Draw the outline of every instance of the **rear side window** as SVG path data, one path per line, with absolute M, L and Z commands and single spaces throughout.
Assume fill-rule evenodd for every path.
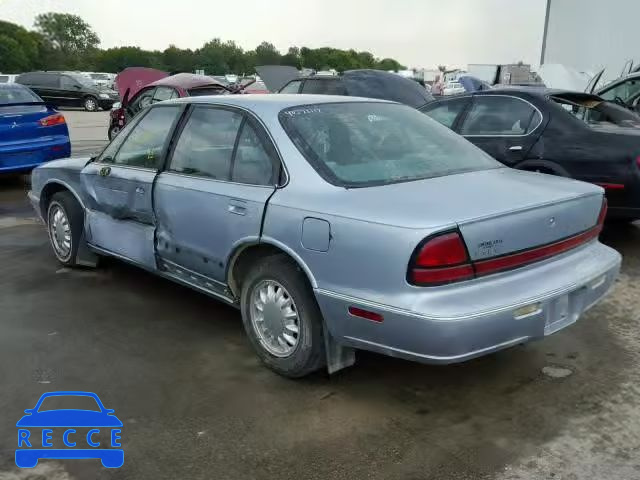
M 234 147 L 243 118 L 241 114 L 227 110 L 207 107 L 195 107 L 185 125 L 176 144 L 172 157 L 169 170 L 174 172 L 205 177 L 220 180 L 230 181 L 231 165 Z
M 274 163 L 271 157 L 265 148 L 265 144 L 261 140 L 251 122 L 248 121 L 243 124 L 238 141 L 237 149 L 233 160 L 232 177 L 233 182 L 255 185 L 272 185 L 275 183 L 274 172 Z
M 542 117 L 539 111 L 530 103 L 516 97 L 481 95 L 474 98 L 471 108 L 465 119 L 460 132 L 463 135 L 494 136 L 521 136 L 532 132 L 542 121 Z
M 331 79 L 333 80 L 326 79 L 322 80 L 318 79 L 308 79 L 303 83 L 302 93 L 307 94 L 341 95 L 346 95 L 346 92 L 340 79 Z
M 161 166 L 163 149 L 173 126 L 181 110 L 179 106 L 161 107 L 152 108 L 132 130 L 123 142 L 114 159 L 114 164 L 156 169 Z
M 282 88 L 279 93 L 290 93 L 288 94 L 295 93 L 295 94 L 299 93 L 300 86 L 302 82 L 299 80 L 294 80 L 289 83 Z
M 439 102 L 435 106 L 427 105 L 423 110 L 426 114 L 443 125 L 451 129 L 456 119 L 462 112 L 468 104 L 470 100 L 469 98 L 459 98 L 454 100 Z
M 280 114 L 280 121 L 295 145 L 320 175 L 332 184 L 350 187 L 378 185 L 428 178 L 484 169 L 497 168 L 501 165 L 469 142 L 415 109 L 401 104 L 369 102 L 343 102 L 300 106 L 284 110 Z

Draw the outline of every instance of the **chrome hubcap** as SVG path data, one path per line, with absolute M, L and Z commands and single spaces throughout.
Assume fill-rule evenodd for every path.
M 59 205 L 53 205 L 49 213 L 49 229 L 51 241 L 56 255 L 62 260 L 66 260 L 71 252 L 71 228 L 65 212 Z
M 264 348 L 273 355 L 279 357 L 286 357 L 291 355 L 297 347 L 300 336 L 300 328 L 298 312 L 293 300 L 285 288 L 277 282 L 272 280 L 264 280 L 255 287 L 252 293 L 250 314 L 253 328 Z
M 95 102 L 91 99 L 90 99 L 86 101 L 85 105 L 87 110 L 94 110 L 96 106 Z

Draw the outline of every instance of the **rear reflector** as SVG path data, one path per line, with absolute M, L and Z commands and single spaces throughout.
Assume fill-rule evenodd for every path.
M 527 265 L 562 253 L 577 247 L 597 237 L 602 229 L 599 225 L 589 230 L 577 235 L 558 242 L 535 248 L 521 252 L 474 263 L 476 276 L 482 276 Z
M 410 264 L 407 277 L 410 284 L 421 286 L 431 286 L 442 285 L 488 275 L 517 268 L 561 254 L 597 238 L 602 229 L 607 212 L 607 201 L 604 197 L 596 225 L 590 229 L 573 236 L 548 244 L 521 251 L 483 260 L 472 262 L 468 256 L 466 247 L 459 232 L 449 232 L 433 237 L 428 238 L 417 250 Z
M 353 316 L 362 318 L 376 322 L 380 323 L 384 320 L 382 315 L 375 312 L 370 311 L 359 308 L 358 307 L 350 306 L 348 309 L 349 314 Z
M 623 184 L 609 183 L 598 183 L 596 184 L 600 186 L 607 190 L 621 190 L 625 189 L 625 185 Z
M 58 114 L 51 115 L 43 118 L 39 120 L 40 125 L 43 126 L 51 126 L 64 124 L 66 123 L 65 119 L 63 115 L 58 113 Z

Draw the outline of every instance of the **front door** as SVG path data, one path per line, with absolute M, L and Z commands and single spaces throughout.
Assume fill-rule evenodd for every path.
M 539 137 L 544 127 L 543 122 L 544 118 L 539 109 L 529 102 L 518 97 L 503 95 L 475 95 L 471 106 L 457 128 L 460 134 L 493 157 L 507 166 L 514 166 L 527 158 L 527 154 Z
M 220 107 L 196 105 L 192 110 L 170 156 L 167 170 L 158 176 L 154 192 L 154 203 L 157 225 L 156 248 L 164 269 L 186 281 L 214 291 L 224 286 L 226 268 L 234 247 L 245 242 L 257 242 L 260 237 L 263 216 L 267 201 L 275 190 L 280 164 L 274 148 L 263 129 L 251 118 L 239 111 Z
M 95 246 L 148 268 L 155 268 L 154 245 L 155 221 L 152 202 L 153 184 L 158 171 L 162 166 L 171 134 L 183 109 L 179 104 L 152 108 L 121 132 L 94 162 L 88 164 L 81 173 L 81 180 L 89 198 L 87 221 L 88 241 Z

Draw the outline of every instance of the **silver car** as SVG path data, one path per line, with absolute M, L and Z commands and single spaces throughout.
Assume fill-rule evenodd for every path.
M 458 135 L 410 107 L 386 101 L 346 97 L 299 95 L 239 95 L 189 98 L 155 104 L 138 116 L 95 159 L 74 158 L 46 163 L 33 171 L 30 199 L 46 223 L 55 256 L 65 266 L 95 266 L 99 255 L 116 257 L 239 307 L 251 346 L 266 365 L 284 376 L 299 377 L 326 366 L 330 373 L 353 364 L 357 348 L 427 363 L 449 363 L 463 361 L 551 334 L 571 324 L 609 291 L 619 271 L 621 255 L 598 241 L 606 210 L 602 188 L 581 182 L 506 168 Z

